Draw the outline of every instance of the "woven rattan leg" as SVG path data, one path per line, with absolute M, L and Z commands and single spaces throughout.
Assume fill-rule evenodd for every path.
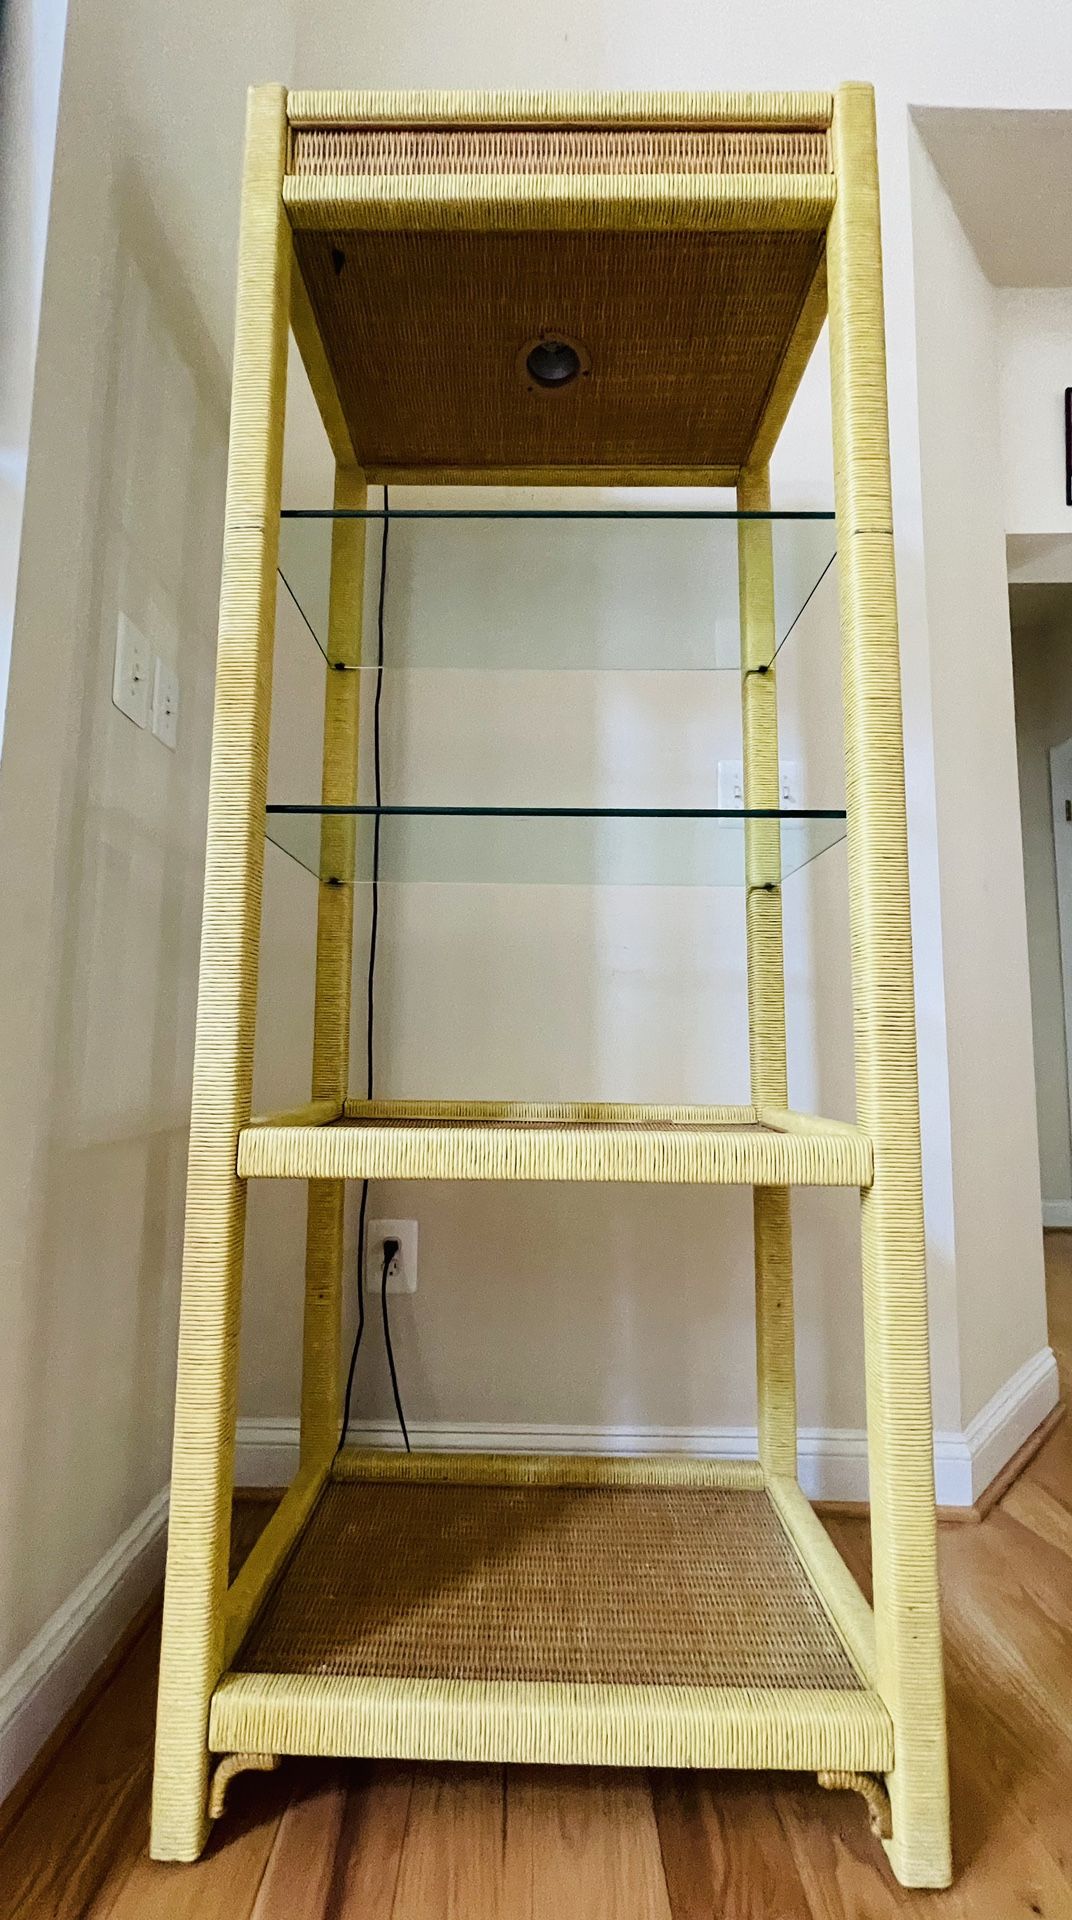
M 758 1187 L 753 1192 L 759 1433 L 759 1457 L 770 1474 L 796 1474 L 796 1402 L 791 1231 L 788 1190 Z M 779 822 L 746 822 L 746 896 L 749 1024 L 752 1097 L 757 1106 L 787 1107 L 787 1091 Z M 739 522 L 739 549 L 744 794 L 747 807 L 777 808 L 780 802 L 777 702 L 773 657 L 776 645 L 772 534 L 769 519 Z M 744 511 L 767 512 L 770 506 L 769 474 L 766 468 L 741 474 L 737 504 Z
M 874 103 L 871 89 L 853 85 L 837 94 L 833 132 L 837 195 L 828 248 L 838 550 L 842 617 L 852 961 L 858 1119 L 874 1143 L 874 1183 L 861 1197 L 870 1481 L 878 1686 L 894 1724 L 895 1766 L 888 1779 L 892 1812 L 891 1862 L 902 1884 L 947 1885 L 951 1873 L 945 1719 L 938 1600 L 921 1171 L 897 624 L 888 441 Z
M 221 1666 L 233 1467 L 238 1337 L 246 1194 L 235 1173 L 238 1130 L 249 1121 L 256 1003 L 286 358 L 290 244 L 280 197 L 286 142 L 285 94 L 269 86 L 250 94 L 242 201 L 233 401 L 208 828 L 201 968 L 196 1035 L 167 1578 L 165 1591 L 151 1846 L 156 1859 L 193 1859 L 207 1836 L 208 1709 Z
M 336 1450 L 339 1420 L 340 1328 L 345 1184 L 342 1180 L 309 1183 L 301 1425 L 301 1461 L 308 1466 Z M 312 1099 L 344 1100 L 348 1086 L 354 899 L 355 819 L 337 816 L 324 818 L 318 908 Z M 323 758 L 322 799 L 325 805 L 352 805 L 357 799 L 359 703 L 365 543 L 365 521 L 346 519 L 333 522 Z M 355 468 L 338 467 L 334 503 L 339 509 L 363 509 L 367 496 L 363 475 Z

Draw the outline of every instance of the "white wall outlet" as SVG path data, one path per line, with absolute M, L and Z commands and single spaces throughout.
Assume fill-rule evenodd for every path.
M 400 1242 L 400 1252 L 390 1267 L 387 1277 L 387 1294 L 417 1292 L 418 1224 L 416 1220 L 375 1220 L 368 1223 L 366 1234 L 366 1260 L 365 1267 L 366 1289 L 370 1295 L 380 1295 L 382 1282 L 384 1242 L 393 1237 Z
M 717 804 L 720 809 L 735 809 L 742 808 L 744 803 L 743 761 L 723 761 L 719 760 L 717 771 Z
M 141 729 L 149 724 L 153 682 L 153 658 L 149 643 L 130 619 L 121 612 L 118 622 L 113 677 L 112 699 L 116 707 Z
M 154 663 L 151 715 L 152 732 L 165 746 L 174 751 L 177 745 L 178 714 L 179 708 L 179 685 L 178 676 L 173 667 L 158 656 Z

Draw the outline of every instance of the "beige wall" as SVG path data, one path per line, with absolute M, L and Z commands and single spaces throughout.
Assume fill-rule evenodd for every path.
M 1005 286 L 996 290 L 996 312 L 1000 358 L 1000 412 L 1004 475 L 1005 523 L 1009 535 L 1072 535 L 1072 507 L 1065 498 L 1064 393 L 1069 383 L 1069 341 L 1072 336 L 1072 286 L 1014 288 Z M 1072 113 L 1055 116 L 1067 129 L 1072 127 Z
M 1024 865 L 1031 976 L 1035 1072 L 1043 1204 L 1072 1210 L 1072 1172 L 1064 1002 L 1061 970 L 1049 761 L 1049 750 L 1072 737 L 1072 587 L 1064 589 L 1064 612 L 1053 600 L 1043 619 L 1017 614 L 1017 592 L 1013 591 L 1013 651 Z
M 0 9 L 0 260 L 4 264 L 0 279 L 0 740 L 2 744 L 25 488 L 38 327 L 67 5 L 67 0 L 8 0 Z
M 0 1312 L 0 1671 L 159 1491 L 167 1476 L 229 382 L 229 349 L 244 92 L 251 68 L 287 77 L 290 23 L 285 6 L 142 8 L 83 0 L 71 8 L 44 291 L 6 738 L 0 777 L 0 896 L 5 901 L 0 1010 L 3 1260 Z M 173 755 L 115 711 L 110 696 L 117 615 L 126 610 L 179 668 L 183 693 L 179 751 Z
M 996 298 L 932 163 L 920 148 L 913 174 L 914 234 L 920 328 L 919 389 L 926 569 L 950 1091 L 955 1232 L 954 1263 L 961 1391 L 967 1417 L 984 1405 L 1012 1371 L 1045 1344 L 1040 1208 L 1015 740 L 1006 566 Z

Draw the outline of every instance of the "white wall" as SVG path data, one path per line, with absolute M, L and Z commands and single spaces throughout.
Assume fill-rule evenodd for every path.
M 78 1671 L 52 1672 L 36 1635 L 64 1636 L 47 1625 L 86 1575 L 99 1601 L 123 1566 L 101 1558 L 149 1537 L 137 1516 L 156 1511 L 167 1478 L 228 406 L 230 334 L 245 85 L 251 73 L 288 74 L 291 24 L 284 5 L 145 9 L 75 0 L 71 7 L 45 275 L 0 804 L 2 1134 L 0 1342 L 0 1677 L 0 1769 L 0 1793 Z M 173 756 L 111 706 L 112 659 L 118 612 L 126 610 L 180 668 L 183 700 L 178 751 Z
M 8 0 L 0 9 L 0 259 L 4 264 L 0 282 L 0 742 L 2 746 L 30 430 L 31 407 L 67 0 Z
M 1004 472 L 1005 523 L 1009 535 L 1072 534 L 1072 509 L 1065 500 L 1064 392 L 1072 383 L 1072 286 L 1041 289 L 1000 288 L 994 297 L 1000 359 L 999 401 Z
M 1072 588 L 1065 589 L 1063 609 L 1055 595 L 1044 619 L 1030 618 L 1030 602 L 1018 618 L 1016 589 L 1013 593 L 1013 648 L 1021 811 L 1031 979 L 1035 1075 L 1043 1205 L 1051 1218 L 1072 1218 L 1072 1166 L 1063 986 L 1062 981 L 1049 760 L 1049 750 L 1072 737 Z
M 998 402 L 1000 354 L 996 298 L 932 163 L 921 145 L 915 152 L 913 200 L 920 352 L 918 364 L 924 524 L 952 1124 L 957 1306 L 962 1393 L 970 1413 L 982 1406 L 1013 1368 L 1046 1343 L 1026 942 L 1004 536 L 1002 445 Z

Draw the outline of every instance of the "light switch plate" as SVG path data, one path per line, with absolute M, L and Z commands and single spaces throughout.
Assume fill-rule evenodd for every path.
M 175 750 L 177 743 L 179 700 L 179 683 L 177 673 L 167 662 L 157 656 L 154 665 L 151 717 L 152 732 L 168 749 Z
M 153 659 L 149 643 L 125 613 L 120 613 L 117 628 L 112 695 L 114 705 L 139 728 L 144 728 L 149 724 L 153 685 Z
M 743 765 L 742 761 L 727 761 L 719 760 L 717 772 L 717 804 L 720 809 L 738 809 L 744 807 Z
M 718 761 L 718 808 L 723 809 L 744 808 L 743 762 L 739 761 Z M 797 760 L 780 761 L 778 806 L 797 810 L 803 806 L 803 776 L 802 763 Z

